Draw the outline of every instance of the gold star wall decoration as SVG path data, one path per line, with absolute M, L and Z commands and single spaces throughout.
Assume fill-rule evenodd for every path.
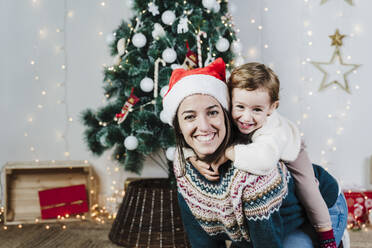
M 348 93 L 351 93 L 347 76 L 352 72 L 356 70 L 360 65 L 356 64 L 348 64 L 343 62 L 342 56 L 339 48 L 342 44 L 342 39 L 346 36 L 340 34 L 338 28 L 334 35 L 329 36 L 332 40 L 331 46 L 336 46 L 335 50 L 329 62 L 317 62 L 311 61 L 311 65 L 312 64 L 324 74 L 322 81 L 319 88 L 319 92 L 327 88 L 332 85 L 337 85 Z M 329 71 L 334 71 L 334 73 L 330 73 Z
M 332 40 L 331 46 L 341 46 L 343 45 L 342 43 L 342 39 L 347 35 L 342 35 L 340 34 L 338 29 L 337 28 L 334 35 L 329 35 L 329 36 Z
M 351 5 L 353 5 L 353 0 L 343 0 L 346 2 Z M 327 2 L 329 0 L 321 0 L 321 4 L 320 2 L 321 5 Z

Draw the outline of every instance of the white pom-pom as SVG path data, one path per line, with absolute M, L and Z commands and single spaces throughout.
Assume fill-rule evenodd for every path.
M 138 139 L 134 136 L 131 135 L 131 136 L 126 137 L 124 141 L 124 145 L 127 150 L 135 150 L 138 146 Z
M 160 113 L 160 120 L 164 123 L 168 123 L 166 116 L 166 114 L 164 110 L 163 109 Z
M 117 42 L 117 49 L 118 53 L 120 56 L 124 54 L 125 50 L 125 40 L 126 39 L 122 38 Z
M 174 49 L 170 48 L 166 48 L 162 53 L 162 57 L 164 61 L 168 63 L 172 63 L 176 60 L 177 56 L 177 55 Z
M 163 23 L 167 25 L 172 25 L 176 17 L 174 12 L 170 10 L 168 10 L 164 12 L 161 17 Z
M 165 32 L 163 28 L 159 23 L 155 23 L 154 26 L 154 30 L 152 31 L 152 35 L 154 39 L 157 39 L 163 36 L 165 36 Z
M 147 92 L 151 92 L 153 90 L 154 86 L 154 82 L 151 78 L 147 77 L 146 77 L 142 79 L 140 83 L 140 87 L 142 91 Z
M 240 41 L 233 41 L 230 48 L 233 53 L 238 54 L 242 52 L 242 45 Z
M 202 0 L 202 3 L 203 7 L 208 8 L 206 9 L 210 10 L 215 6 L 216 0 Z
M 147 42 L 145 35 L 144 35 L 141 33 L 137 33 L 132 37 L 132 41 L 133 45 L 137 47 L 138 48 L 140 48 L 146 45 L 146 40 Z
M 176 148 L 174 147 L 171 147 L 167 148 L 166 152 L 166 156 L 168 160 L 172 161 L 174 160 L 175 152 Z
M 216 45 L 216 49 L 220 52 L 224 52 L 228 50 L 230 45 L 229 41 L 225 38 L 221 38 L 217 41 Z
M 160 91 L 160 92 L 161 97 L 165 97 L 164 96 L 167 92 L 169 88 L 169 86 L 167 85 L 163 87 L 162 87 Z

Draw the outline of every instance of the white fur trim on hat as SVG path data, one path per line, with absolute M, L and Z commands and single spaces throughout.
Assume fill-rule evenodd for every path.
M 221 106 L 227 110 L 229 109 L 229 96 L 228 89 L 226 83 L 220 80 L 213 76 L 202 74 L 194 74 L 185 77 L 180 80 L 172 87 L 163 100 L 163 108 L 167 122 L 172 126 L 172 123 L 177 111 L 178 107 L 185 97 L 195 94 L 204 94 L 209 95 L 215 98 L 221 105 Z

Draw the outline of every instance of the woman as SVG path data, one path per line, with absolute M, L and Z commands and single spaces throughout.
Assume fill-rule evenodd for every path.
M 225 247 L 224 240 L 229 239 L 233 241 L 233 247 L 253 247 L 257 248 L 278 247 L 312 247 L 313 233 L 311 229 L 307 230 L 307 223 L 302 208 L 294 194 L 294 186 L 286 167 L 279 163 L 277 169 L 264 176 L 258 176 L 236 170 L 228 160 L 218 168 L 220 176 L 219 181 L 213 182 L 206 180 L 191 164 L 184 160 L 182 148 L 191 148 L 200 159 L 210 163 L 221 158 L 225 150 L 232 143 L 230 121 L 227 112 L 229 105 L 229 99 L 227 87 L 225 83 L 225 65 L 221 59 L 217 59 L 214 63 L 204 68 L 187 71 L 180 69 L 174 71 L 170 80 L 169 89 L 163 100 L 164 112 L 169 123 L 174 126 L 176 135 L 180 163 L 175 162 L 175 172 L 177 179 L 180 206 L 184 224 L 193 247 Z M 315 172 L 320 183 L 320 190 L 328 206 L 336 212 L 330 214 L 335 218 L 334 225 L 335 234 L 338 244 L 346 225 L 347 212 L 344 199 L 338 195 L 338 187 L 336 181 L 326 172 L 319 167 L 315 167 Z

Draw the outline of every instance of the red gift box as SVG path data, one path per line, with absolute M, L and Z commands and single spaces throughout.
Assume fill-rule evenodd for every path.
M 349 191 L 345 191 L 344 194 L 347 202 L 348 210 L 348 224 L 354 224 L 358 223 L 361 224 L 365 224 L 368 220 L 368 216 L 369 212 L 372 208 L 372 191 L 356 192 Z
M 80 184 L 82 185 L 77 185 L 65 187 L 51 189 L 39 191 L 39 199 L 41 210 L 41 219 L 47 219 L 56 218 L 59 216 L 64 216 L 67 214 L 71 215 L 84 213 L 89 211 L 86 188 L 84 184 Z

